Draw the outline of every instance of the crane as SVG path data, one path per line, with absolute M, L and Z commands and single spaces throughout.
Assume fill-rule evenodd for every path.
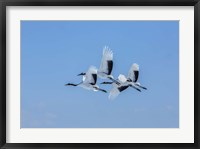
M 99 87 L 100 86 L 96 85 L 97 79 L 97 71 L 96 67 L 92 66 L 90 66 L 87 72 L 84 74 L 81 82 L 77 84 L 72 83 L 68 83 L 64 85 L 67 86 L 79 86 L 85 89 L 90 90 L 97 91 L 101 91 L 106 93 L 107 91 L 103 89 L 99 88 Z

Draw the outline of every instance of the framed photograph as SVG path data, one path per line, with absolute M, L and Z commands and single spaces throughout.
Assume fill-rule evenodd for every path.
M 0 41 L 1 49 L 1 93 L 0 103 L 1 107 L 0 124 L 0 148 L 7 148 L 118 148 L 139 148 L 143 149 L 158 147 L 164 149 L 176 148 L 199 149 L 199 110 L 200 106 L 198 101 L 199 33 L 200 2 L 191 0 L 165 0 L 161 1 L 137 0 L 114 1 L 68 0 L 57 1 L 53 0 L 29 1 L 18 0 L 14 1 L 0 1 L 1 17 L 1 37 Z

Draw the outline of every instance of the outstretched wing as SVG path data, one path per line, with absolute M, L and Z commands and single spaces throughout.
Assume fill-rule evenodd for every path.
M 87 83 L 93 85 L 95 85 L 97 80 L 97 71 L 96 67 L 92 66 L 91 66 L 86 73 L 85 77 L 84 75 L 85 79 L 84 78 L 83 83 Z
M 103 52 L 103 54 L 99 70 L 99 72 L 102 72 L 108 75 L 110 75 L 112 71 L 113 65 L 113 53 L 108 47 L 104 47 Z
M 113 87 L 110 92 L 109 97 L 109 99 L 113 99 L 117 97 L 120 93 L 121 92 L 125 90 L 130 86 L 126 85 L 118 85 L 114 83 L 113 86 Z
M 109 97 L 109 99 L 113 100 L 115 98 L 120 94 L 120 92 L 116 86 L 112 86 L 114 87 L 110 90 Z
M 128 79 L 131 79 L 133 83 L 134 82 L 137 82 L 139 75 L 139 65 L 135 63 L 131 66 L 131 67 L 128 73 Z

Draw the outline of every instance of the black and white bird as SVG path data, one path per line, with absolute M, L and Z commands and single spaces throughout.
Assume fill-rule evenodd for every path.
M 113 54 L 112 50 L 111 50 L 107 47 L 105 46 L 103 50 L 103 53 L 101 63 L 97 73 L 98 73 L 98 76 L 102 79 L 112 78 L 113 80 L 113 76 L 111 74 L 113 67 Z
M 135 63 L 133 64 L 132 65 L 128 73 L 127 80 L 129 83 L 134 85 L 140 88 L 147 90 L 147 88 L 143 86 L 138 82 L 139 72 L 139 65 Z
M 131 87 L 139 91 L 142 91 L 133 84 L 130 84 L 127 80 L 127 78 L 123 75 L 121 74 L 119 75 L 117 81 L 121 84 L 118 84 L 114 82 L 103 82 L 100 84 L 112 84 L 113 87 L 112 88 L 110 91 L 109 95 L 109 99 L 113 99 L 117 97 L 121 92 L 125 90 L 129 87 Z
M 105 46 L 103 50 L 103 53 L 101 63 L 99 69 L 97 71 L 98 78 L 99 77 L 102 79 L 109 79 L 118 84 L 120 83 L 116 80 L 114 78 L 111 74 L 112 73 L 113 65 L 113 53 L 111 49 L 106 46 Z M 85 75 L 85 73 L 81 73 L 77 76 L 81 75 Z
M 91 66 L 86 73 L 80 75 L 83 75 L 82 81 L 79 83 L 78 84 L 70 83 L 65 84 L 65 86 L 79 86 L 85 89 L 90 90 L 97 91 L 101 91 L 106 93 L 107 91 L 103 89 L 99 88 L 100 87 L 96 85 L 97 79 L 97 69 L 93 66 Z
M 119 82 L 116 80 L 114 78 L 111 74 L 112 73 L 113 65 L 113 53 L 111 49 L 109 47 L 105 46 L 103 50 L 103 53 L 101 63 L 99 68 L 97 72 L 98 77 L 100 77 L 102 79 L 109 79 L 113 81 L 114 82 L 119 85 Z

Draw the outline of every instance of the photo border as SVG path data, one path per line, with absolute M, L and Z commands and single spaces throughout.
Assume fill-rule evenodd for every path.
M 64 0 L 60 1 L 52 0 L 43 0 L 39 1 L 25 0 L 14 0 L 16 1 L 9 0 L 5 0 L 0 2 L 0 11 L 1 9 L 0 17 L 0 22 L 2 22 L 0 25 L 1 31 L 0 29 L 1 34 L 0 39 L 1 52 L 0 57 L 1 61 L 0 62 L 1 67 L 0 68 L 1 73 L 0 74 L 0 85 L 1 83 L 0 96 L 1 94 L 0 103 L 1 108 L 0 115 L 0 147 L 3 148 L 106 148 L 110 147 L 115 148 L 139 148 L 143 149 L 151 147 L 151 148 L 158 147 L 163 149 L 172 148 L 181 148 L 183 147 L 189 149 L 197 149 L 200 147 L 199 143 L 199 130 L 200 116 L 198 108 L 200 107 L 198 100 L 198 87 L 199 81 L 198 77 L 199 71 L 199 67 L 198 69 L 199 63 L 198 56 L 200 56 L 198 51 L 199 49 L 200 37 L 199 39 L 200 32 L 200 28 L 199 30 L 200 23 L 199 19 L 200 15 L 200 4 L 199 0 L 164 0 L 160 1 L 156 0 L 124 0 L 123 2 L 119 0 L 94 0 L 96 1 L 88 0 Z M 194 6 L 194 80 L 195 78 L 194 85 L 194 143 L 6 143 L 6 7 L 8 6 Z

